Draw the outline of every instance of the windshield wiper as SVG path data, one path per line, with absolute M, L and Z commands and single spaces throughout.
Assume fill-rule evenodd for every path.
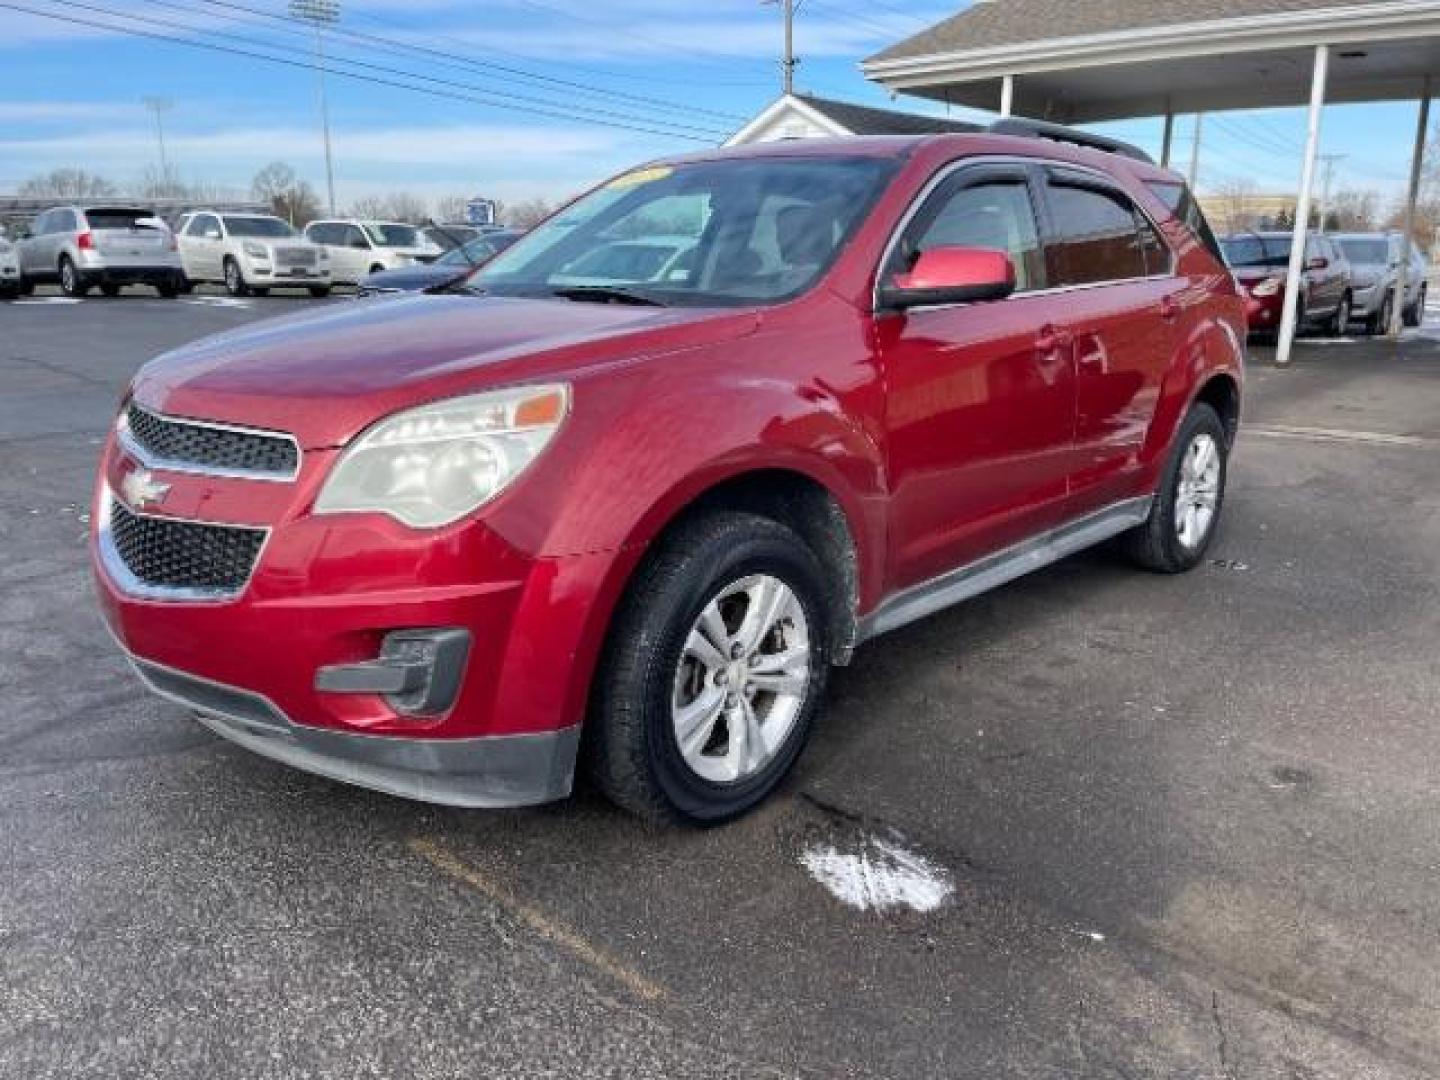
M 551 290 L 551 295 L 575 301 L 628 304 L 640 306 L 666 306 L 665 302 L 648 293 L 620 286 L 584 285 L 558 287 Z

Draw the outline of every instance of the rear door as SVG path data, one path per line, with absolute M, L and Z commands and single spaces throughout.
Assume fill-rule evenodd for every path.
M 1184 283 L 1173 274 L 1174 257 L 1153 224 L 1121 188 L 1098 173 L 1058 166 L 1046 167 L 1047 269 L 1053 284 L 1060 289 L 1054 300 L 1074 334 L 1076 377 L 1075 454 L 1071 485 L 1075 512 L 1090 512 L 1136 494 L 1143 447 L 1158 402 L 1163 376 L 1178 345 L 1178 325 L 1182 312 Z
M 902 588 L 936 576 L 1056 524 L 1066 499 L 1075 403 L 1073 359 L 1065 326 L 1056 324 L 1053 298 L 1044 292 L 1047 283 L 1030 167 L 1016 164 L 977 164 L 960 167 L 934 189 L 905 227 L 881 271 L 883 281 L 910 268 L 919 253 L 937 246 L 981 247 L 1006 251 L 1016 268 L 1018 288 L 1009 298 L 991 302 L 919 308 L 877 316 L 878 344 L 887 384 L 887 439 L 890 474 L 891 582 Z

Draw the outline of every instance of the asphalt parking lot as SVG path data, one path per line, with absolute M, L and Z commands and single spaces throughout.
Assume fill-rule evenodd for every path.
M 834 681 L 829 716 L 782 795 L 741 823 L 711 831 L 649 831 L 584 790 L 568 803 L 516 813 L 459 812 L 412 804 L 290 771 L 222 743 L 141 689 L 103 630 L 91 599 L 84 539 L 94 461 L 123 385 L 147 357 L 198 336 L 318 305 L 304 299 L 141 298 L 0 305 L 0 767 L 0 1077 L 965 1077 L 1418 1078 L 1440 1074 L 1440 649 L 1440 336 L 1413 335 L 1403 345 L 1302 342 L 1293 371 L 1275 372 L 1258 349 L 1224 526 L 1209 564 L 1179 580 L 1136 573 L 1102 552 L 1084 555 L 867 646 Z M 909 852 L 951 891 L 932 911 L 865 912 L 843 904 L 807 870 L 807 854 L 880 849 Z

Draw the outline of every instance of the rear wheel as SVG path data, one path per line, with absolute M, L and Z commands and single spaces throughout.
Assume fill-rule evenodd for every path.
M 120 289 L 119 285 L 111 283 L 102 283 L 100 289 L 103 295 L 107 297 L 115 297 L 119 295 Z
M 33 294 L 35 286 L 35 282 L 22 276 L 17 286 L 19 295 L 28 296 Z
M 244 297 L 250 292 L 238 262 L 232 258 L 226 258 L 224 265 L 224 282 L 227 293 L 233 297 Z
M 258 297 L 268 296 L 270 291 L 269 287 L 251 287 L 250 290 L 251 294 Z
M 1387 333 L 1393 308 L 1393 301 L 1391 295 L 1387 292 L 1380 309 L 1367 323 L 1367 330 L 1372 335 L 1381 335 Z
M 1350 293 L 1346 292 L 1342 297 L 1338 306 L 1327 327 L 1328 336 L 1335 337 L 1343 336 L 1347 330 L 1352 314 L 1352 299 Z
M 69 297 L 82 297 L 89 291 L 78 270 L 71 259 L 67 256 L 62 256 L 59 263 L 60 286 L 63 294 Z
M 650 820 L 715 823 L 734 818 L 758 804 L 778 785 L 800 754 L 821 704 L 829 666 L 824 571 L 814 553 L 795 532 L 769 519 L 746 513 L 720 511 L 682 525 L 641 567 L 615 620 L 597 681 L 585 753 L 591 775 L 614 802 Z
M 1422 326 L 1427 299 L 1427 285 L 1422 285 L 1419 291 L 1416 304 L 1405 311 L 1404 323 L 1407 327 L 1416 328 Z
M 1162 573 L 1178 573 L 1191 569 L 1201 561 L 1213 538 L 1223 505 L 1229 450 L 1227 430 L 1216 411 L 1208 404 L 1196 403 L 1181 425 L 1162 484 L 1154 499 L 1147 521 L 1121 538 L 1131 558 L 1146 569 Z
M 313 286 L 309 288 L 309 294 L 316 299 L 328 297 L 331 293 L 331 288 L 327 286 Z

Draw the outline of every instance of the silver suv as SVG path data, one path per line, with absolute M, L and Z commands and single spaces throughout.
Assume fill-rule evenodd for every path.
M 307 288 L 312 296 L 323 297 L 332 291 L 329 252 L 300 235 L 292 226 L 279 217 L 257 214 L 226 214 L 210 211 L 197 211 L 181 216 L 177 232 L 187 282 L 222 282 L 231 296 L 264 295 L 273 287 Z
M 1401 260 L 1403 237 L 1398 233 L 1345 233 L 1329 235 L 1343 250 L 1352 268 L 1354 316 L 1364 320 L 1369 333 L 1384 333 L 1388 327 Z M 1421 323 L 1427 298 L 1426 261 L 1413 243 L 1402 316 L 1405 325 L 1415 327 Z
M 18 245 L 22 289 L 44 282 L 58 282 L 66 296 L 81 297 L 97 285 L 106 296 L 115 296 L 124 284 L 152 285 L 162 296 L 173 297 L 182 289 L 184 278 L 175 236 L 152 210 L 124 204 L 99 203 L 56 207 L 40 213 Z

